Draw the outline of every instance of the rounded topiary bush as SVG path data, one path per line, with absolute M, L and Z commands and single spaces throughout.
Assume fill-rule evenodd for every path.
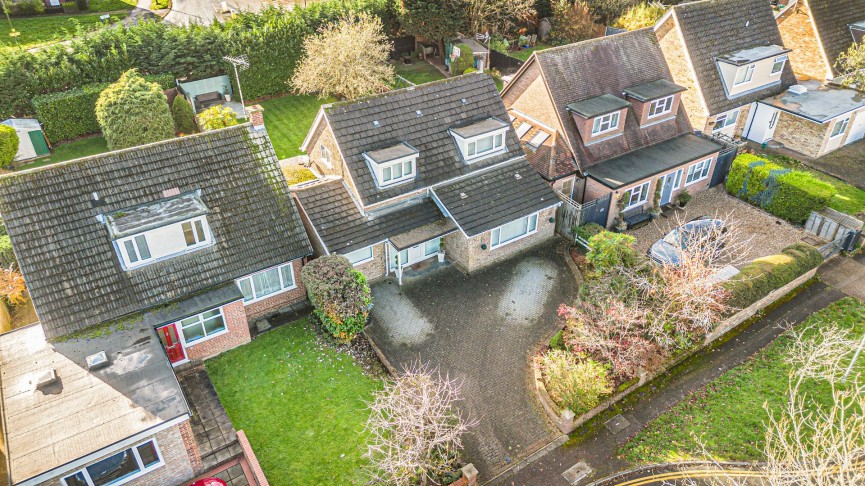
M 15 130 L 15 129 L 7 125 L 0 124 L 0 168 L 6 168 L 12 163 L 17 153 L 19 146 L 19 139 Z
M 133 69 L 125 72 L 116 83 L 109 86 L 99 95 L 95 109 L 96 117 L 110 150 L 116 150 L 166 140 L 174 137 L 174 123 L 167 99 L 160 86 L 156 83 L 148 82 Z
M 195 122 L 195 118 L 192 107 L 188 101 L 182 96 L 177 95 L 174 100 L 171 107 L 175 130 L 176 132 L 184 134 L 191 134 L 197 132 L 197 126 Z
M 301 272 L 301 278 L 314 309 L 313 313 L 320 321 L 325 329 L 338 340 L 349 341 L 362 331 L 366 324 L 372 300 L 369 286 L 364 275 L 355 269 L 345 257 L 338 255 L 328 255 L 317 259 L 304 266 Z

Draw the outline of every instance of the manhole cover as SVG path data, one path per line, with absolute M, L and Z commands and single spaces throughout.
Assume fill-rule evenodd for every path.
M 627 428 L 631 424 L 621 415 L 617 415 L 605 423 L 605 426 L 614 434 L 616 434 Z
M 588 476 L 592 472 L 588 465 L 584 462 L 580 462 L 562 473 L 562 477 L 571 485 L 575 485 Z

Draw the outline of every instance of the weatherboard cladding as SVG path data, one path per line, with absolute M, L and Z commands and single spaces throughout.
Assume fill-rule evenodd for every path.
M 335 104 L 325 109 L 325 113 L 343 156 L 348 170 L 364 207 L 421 189 L 511 159 L 523 151 L 512 129 L 507 131 L 506 138 L 507 151 L 467 164 L 464 160 L 449 129 L 467 126 L 492 117 L 507 121 L 507 114 L 492 78 L 485 74 L 474 73 L 348 102 Z M 401 142 L 406 142 L 419 151 L 416 176 L 413 180 L 389 187 L 378 187 L 363 153 L 396 145 Z M 417 109 L 423 113 L 419 117 L 416 113 Z
M 345 254 L 385 240 L 391 237 L 446 218 L 429 197 L 424 196 L 408 203 L 401 203 L 398 209 L 371 217 L 364 216 L 353 201 L 342 178 L 292 189 L 299 200 L 302 208 L 309 218 L 329 252 Z
M 705 0 L 696 2 L 680 4 L 672 7 L 677 19 L 704 99 L 711 115 L 719 114 L 781 92 L 796 82 L 790 63 L 786 63 L 781 78 L 781 82 L 728 99 L 715 58 L 734 52 L 755 47 L 774 45 L 782 46 L 783 42 L 769 0 Z
M 0 208 L 37 311 L 49 339 L 189 295 L 271 266 L 313 253 L 266 133 L 245 125 L 138 147 L 10 175 L 0 178 Z M 106 213 L 163 199 L 163 191 L 175 188 L 182 193 L 201 189 L 201 200 L 209 210 L 207 217 L 213 234 L 214 245 L 128 271 L 122 269 L 106 227 L 95 219 L 99 211 Z M 104 205 L 95 209 L 90 202 L 95 191 Z
M 469 238 L 546 208 L 557 205 L 561 202 L 551 188 L 525 159 L 520 159 L 453 182 L 443 184 L 432 188 L 435 194 L 462 230 Z
M 849 49 L 853 42 L 853 37 L 848 25 L 865 20 L 865 0 L 807 0 L 813 21 L 819 34 L 826 56 L 834 74 L 840 74 L 834 66 L 839 54 Z

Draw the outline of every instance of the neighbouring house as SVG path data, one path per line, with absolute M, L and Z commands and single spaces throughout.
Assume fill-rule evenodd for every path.
M 189 408 L 171 367 L 205 359 L 250 340 L 250 321 L 293 305 L 303 305 L 306 297 L 300 278 L 301 264 L 313 251 L 266 132 L 260 107 L 252 107 L 251 123 L 0 176 L 0 209 L 41 323 L 0 335 L 0 365 L 3 369 L 0 407 L 7 442 L 4 448 L 12 484 L 86 486 L 105 484 L 182 484 L 203 471 L 188 420 Z
M 41 125 L 38 120 L 34 119 L 20 118 L 10 118 L 0 123 L 14 128 L 19 140 L 19 147 L 14 159 L 16 162 L 28 160 L 51 154 L 43 133 Z
M 674 82 L 652 28 L 646 28 L 534 52 L 502 93 L 515 131 L 534 168 L 556 189 L 580 203 L 599 202 L 599 224 L 611 227 L 619 218 L 633 225 L 647 220 L 657 191 L 660 206 L 669 205 L 683 188 L 693 193 L 707 187 L 715 174 L 717 157 L 723 146 L 694 134 L 682 101 L 687 91 L 685 87 Z
M 851 47 L 854 42 L 861 42 L 865 33 L 865 0 L 796 0 L 778 15 L 777 21 L 784 45 L 794 50 L 790 54 L 790 60 L 797 77 L 820 80 L 833 79 L 841 74 L 835 66 L 839 55 Z
M 693 127 L 698 130 L 728 137 L 741 135 L 757 101 L 783 92 L 797 82 L 787 58 L 791 50 L 784 45 L 769 0 L 705 0 L 672 6 L 654 28 L 675 83 L 687 88 L 682 99 Z
M 311 165 L 323 178 L 292 187 L 317 254 L 343 254 L 371 280 L 393 273 L 401 280 L 404 268 L 435 257 L 443 249 L 449 260 L 468 271 L 474 271 L 554 236 L 555 209 L 561 202 L 526 160 L 491 76 L 475 73 L 351 101 L 323 106 L 301 148 L 309 154 Z

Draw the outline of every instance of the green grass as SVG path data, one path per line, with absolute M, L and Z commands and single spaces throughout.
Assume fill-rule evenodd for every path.
M 287 95 L 282 97 L 270 99 L 259 103 L 264 109 L 265 123 L 276 153 L 277 157 L 281 159 L 296 156 L 303 153 L 299 149 L 314 121 L 319 109 L 322 104 L 334 102 L 334 98 L 322 100 L 310 95 Z
M 67 143 L 55 145 L 51 155 L 17 167 L 16 170 L 24 170 L 48 165 L 60 162 L 98 154 L 108 152 L 108 148 L 104 137 L 100 136 L 96 136 Z
M 137 5 L 137 1 L 133 0 L 90 0 L 90 5 L 89 12 L 105 12 L 127 10 L 134 8 Z
M 246 432 L 269 481 L 274 486 L 301 484 L 365 484 L 368 479 L 363 472 L 365 443 L 364 427 L 367 416 L 364 401 L 371 399 L 371 393 L 380 387 L 379 381 L 364 374 L 350 355 L 338 352 L 321 342 L 309 323 L 303 319 L 263 334 L 251 343 L 229 351 L 207 362 L 206 368 L 222 402 L 236 428 Z
M 91 31 L 123 19 L 126 14 L 113 14 L 108 21 L 103 21 L 98 18 L 103 14 L 95 13 L 84 13 L 86 14 L 63 15 L 45 15 L 37 17 L 17 18 L 12 18 L 12 26 L 20 35 L 16 37 L 10 37 L 10 25 L 4 18 L 0 24 L 0 51 L 17 46 L 28 48 L 55 41 L 69 40 L 75 36 L 78 27 L 85 31 Z
M 697 437 L 703 442 L 708 453 L 716 460 L 751 461 L 762 460 L 765 425 L 768 416 L 763 407 L 764 402 L 773 410 L 778 410 L 786 402 L 790 366 L 784 362 L 784 353 L 790 337 L 783 335 L 744 364 L 729 371 L 711 383 L 704 389 L 690 396 L 652 422 L 619 451 L 621 456 L 634 463 L 643 464 L 694 459 L 705 459 L 697 442 Z M 835 323 L 852 331 L 851 335 L 857 340 L 865 331 L 865 303 L 852 298 L 845 298 L 812 315 L 806 322 L 820 326 Z M 801 387 L 810 397 L 806 402 L 809 406 L 826 405 L 832 401 L 828 383 L 810 380 Z M 860 372 L 865 371 L 865 359 L 860 358 L 855 369 Z
M 415 60 L 409 66 L 400 61 L 395 64 L 395 68 L 396 74 L 415 84 L 422 84 L 446 78 L 439 70 L 427 62 L 422 60 Z
M 829 207 L 843 213 L 852 215 L 856 215 L 865 211 L 865 190 L 860 189 L 841 180 L 818 171 L 811 169 L 805 166 L 799 161 L 790 157 L 774 154 L 759 154 L 760 157 L 765 157 L 770 161 L 786 167 L 808 172 L 815 175 L 819 179 L 829 183 L 834 186 L 837 192 L 829 202 Z
M 525 61 L 528 59 L 533 52 L 542 50 L 550 48 L 555 46 L 547 44 L 537 43 L 535 46 L 525 49 L 518 51 L 508 51 L 506 55 Z

